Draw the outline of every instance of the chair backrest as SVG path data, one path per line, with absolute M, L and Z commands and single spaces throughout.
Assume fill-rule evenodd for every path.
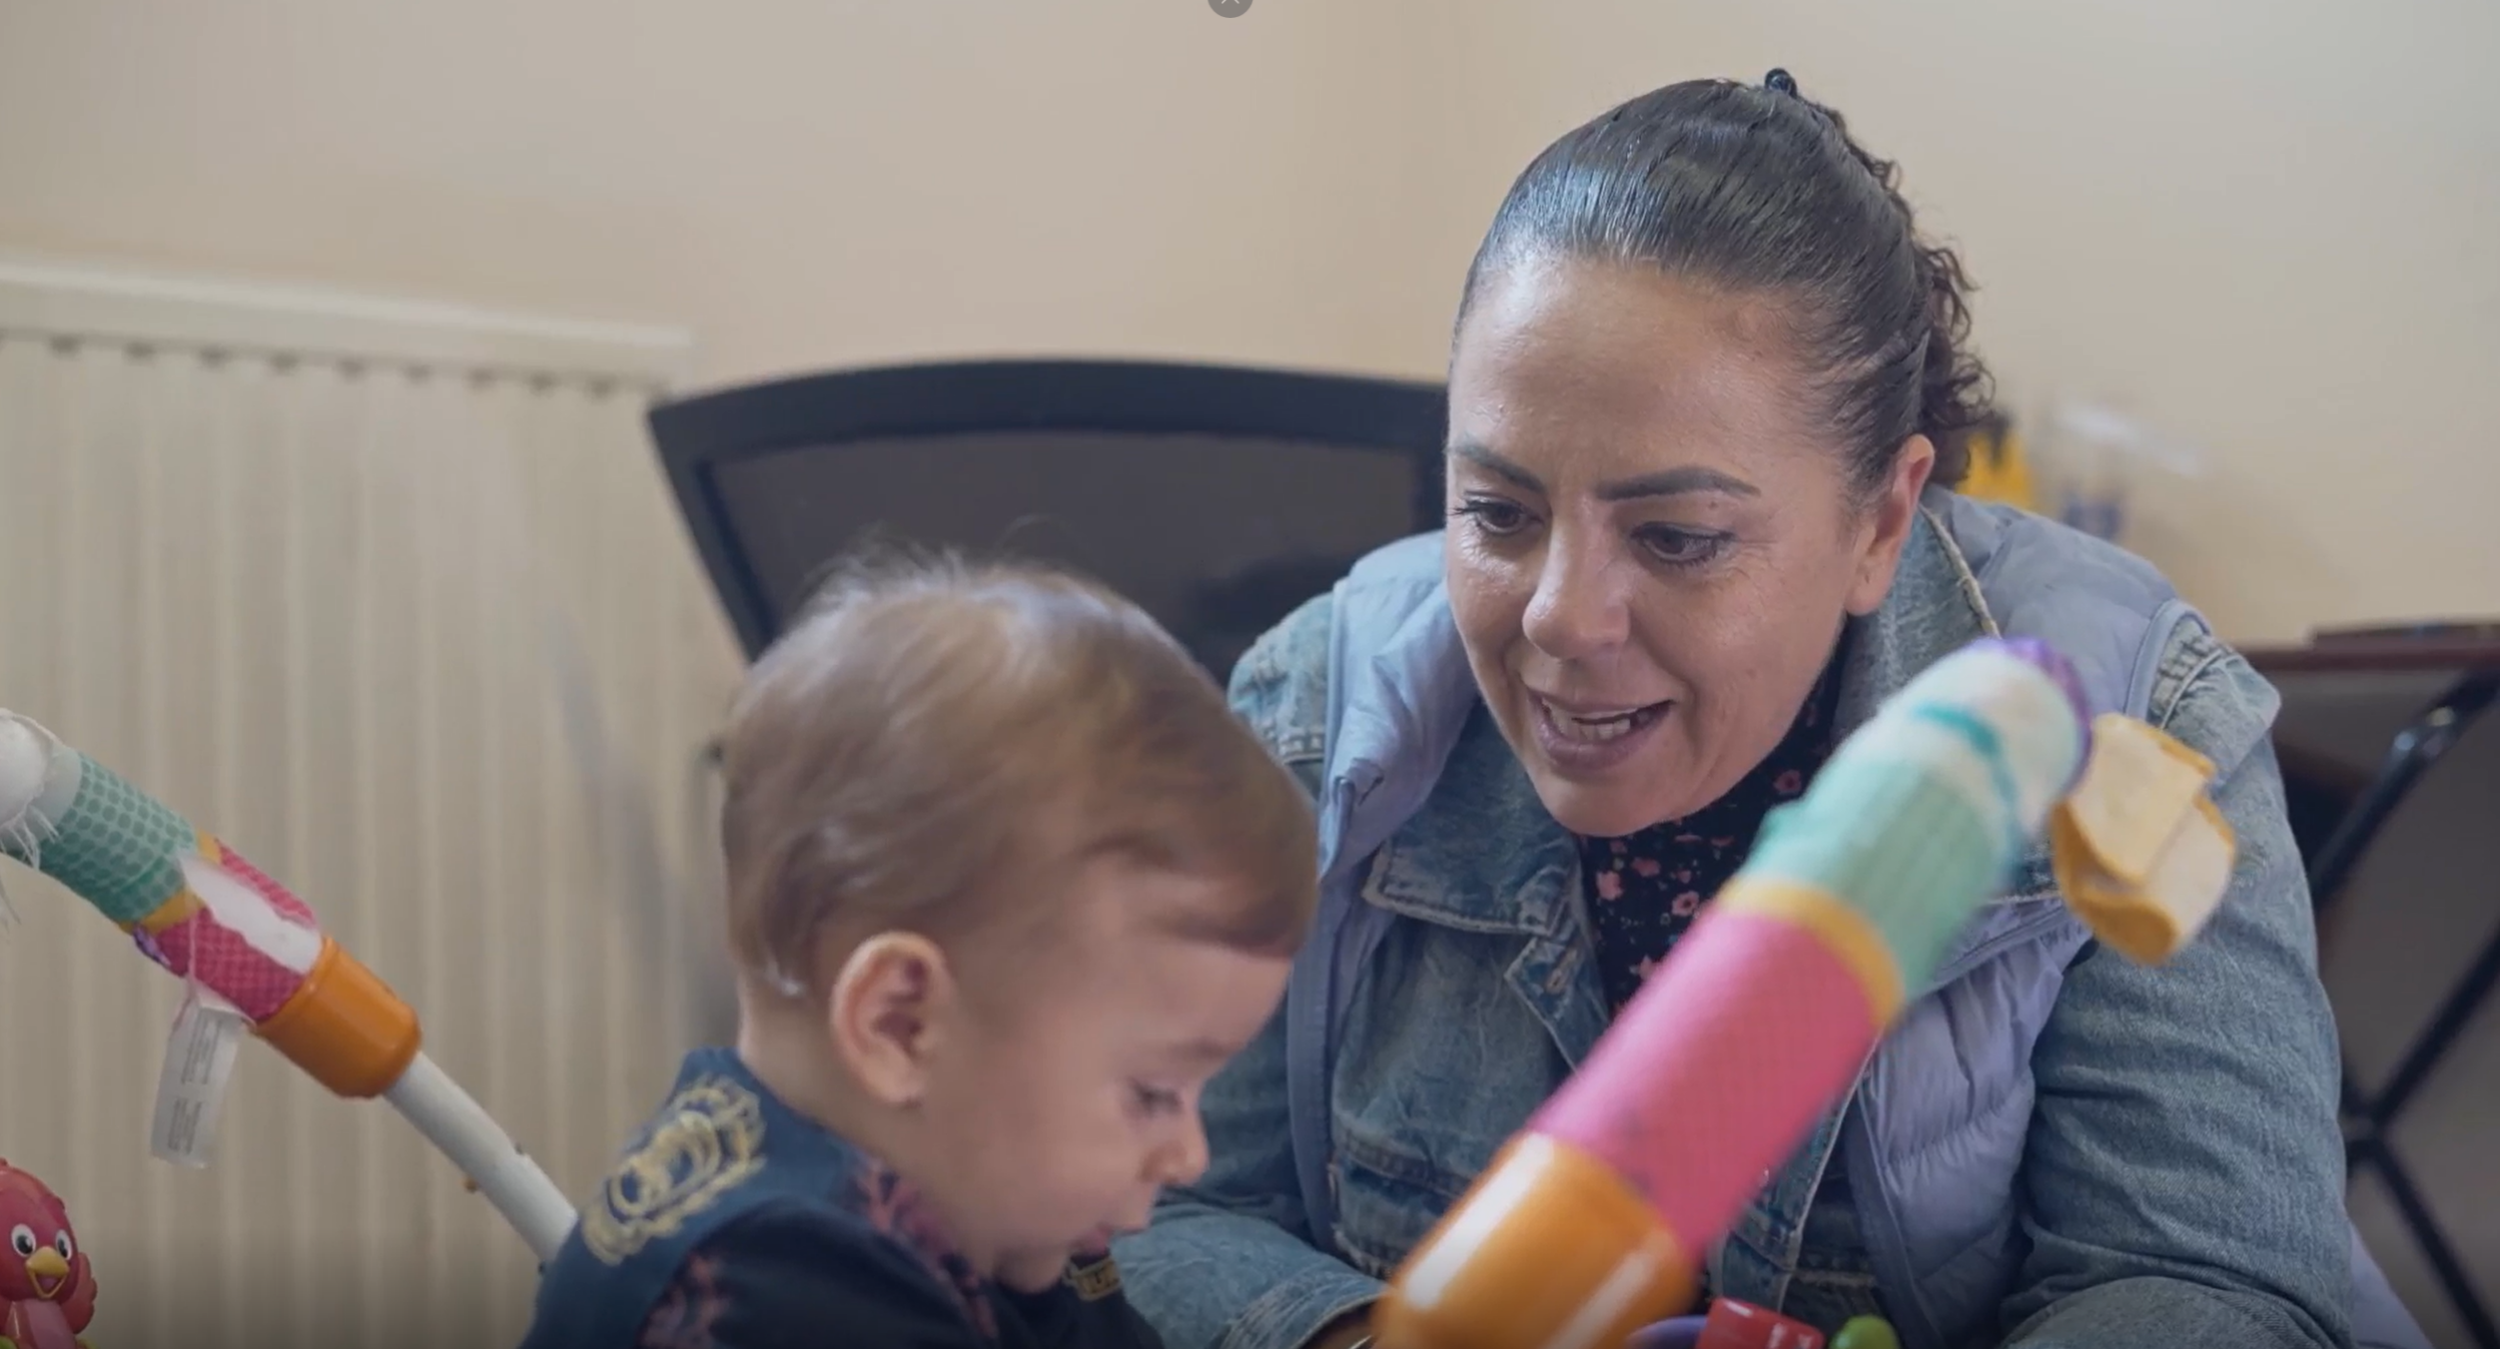
M 694 542 L 750 658 L 777 636 L 826 562 L 870 536 L 1071 564 L 1127 594 L 1175 632 L 1220 679 L 1250 640 L 1377 545 L 1437 525 L 1445 406 L 1440 384 L 1274 370 L 1150 362 L 1031 360 L 908 365 L 816 374 L 696 396 L 654 408 L 649 424 Z

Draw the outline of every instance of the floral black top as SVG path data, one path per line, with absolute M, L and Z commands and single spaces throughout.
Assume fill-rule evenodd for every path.
M 1815 686 L 1787 736 L 1758 767 L 1721 798 L 1689 816 L 1660 823 L 1623 838 L 1580 838 L 1583 878 L 1600 973 L 1611 1013 L 1619 1013 L 1666 957 L 1704 903 L 1732 878 L 1749 854 L 1765 815 L 1773 808 L 1799 797 L 1830 754 L 1839 682 L 1836 658 Z

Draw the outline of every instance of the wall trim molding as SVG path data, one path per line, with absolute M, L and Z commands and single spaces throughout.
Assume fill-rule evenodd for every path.
M 166 346 L 208 353 L 385 365 L 628 384 L 657 393 L 675 390 L 686 380 L 695 346 L 691 333 L 671 326 L 591 322 L 319 287 L 192 274 L 0 252 L 0 337 L 30 337 L 68 343 L 103 341 L 138 347 Z

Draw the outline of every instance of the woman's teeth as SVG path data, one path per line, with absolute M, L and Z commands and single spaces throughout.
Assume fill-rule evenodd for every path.
M 1566 738 L 1585 743 L 1605 743 L 1629 733 L 1654 715 L 1654 706 L 1592 715 L 1576 715 L 1567 713 L 1539 700 L 1548 722 Z

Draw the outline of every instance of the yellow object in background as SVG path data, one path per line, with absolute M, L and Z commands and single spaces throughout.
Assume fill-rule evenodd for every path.
M 2029 512 L 2040 509 L 2028 459 L 2021 438 L 2008 418 L 1999 415 L 1968 433 L 1969 467 L 1959 490 L 1969 498 L 2004 503 Z

